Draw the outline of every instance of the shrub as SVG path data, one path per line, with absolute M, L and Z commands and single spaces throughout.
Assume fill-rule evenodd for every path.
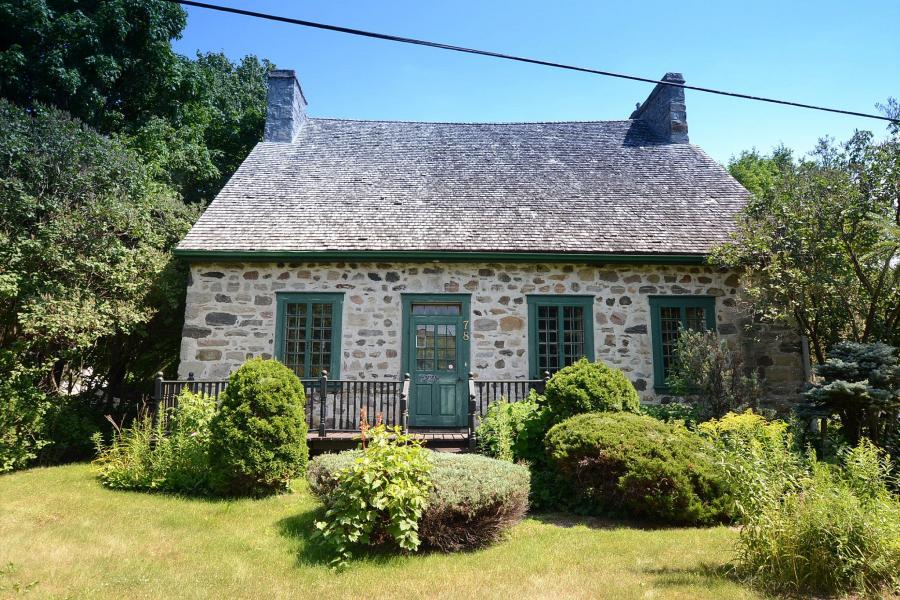
M 425 507 L 431 483 L 429 476 L 431 464 L 427 459 L 427 452 L 416 439 L 402 434 L 399 428 L 389 429 L 381 424 L 372 430 L 368 445 L 356 455 L 351 455 L 350 464 L 327 476 L 318 471 L 313 477 L 313 489 L 320 494 L 327 507 L 325 521 L 315 522 L 321 538 L 334 554 L 332 566 L 343 567 L 352 556 L 354 546 L 377 545 L 392 541 L 405 550 L 415 551 L 419 546 L 419 520 Z
M 811 456 L 809 472 L 789 486 L 767 487 L 756 481 L 747 481 L 754 476 L 735 468 L 727 469 L 736 486 L 746 485 L 757 497 L 743 512 L 738 551 L 738 569 L 744 577 L 774 591 L 807 595 L 900 593 L 900 501 L 889 492 L 887 482 L 890 463 L 871 442 L 864 440 L 857 447 L 842 452 L 839 467 L 817 462 Z
M 433 464 L 432 477 L 434 484 L 420 526 L 420 535 L 427 546 L 446 552 L 483 547 L 495 542 L 512 525 L 522 519 L 528 507 L 529 487 L 529 473 L 526 467 L 475 455 L 458 455 L 433 452 L 430 457 Z
M 621 370 L 609 367 L 600 361 L 593 363 L 583 358 L 573 364 L 562 369 L 552 376 L 547 383 L 544 394 L 546 405 L 551 413 L 553 422 L 559 422 L 571 416 L 584 413 L 607 411 L 625 411 L 636 413 L 640 412 L 640 404 L 638 395 L 632 384 Z
M 56 464 L 94 458 L 95 445 L 92 441 L 94 435 L 101 432 L 111 433 L 110 424 L 105 418 L 108 406 L 101 398 L 84 395 L 54 395 L 44 416 L 44 428 L 47 444 L 40 450 L 38 459 L 41 464 Z M 126 410 L 119 411 L 124 419 Z
M 425 546 L 447 552 L 482 547 L 494 542 L 513 524 L 521 519 L 528 507 L 529 473 L 525 467 L 476 455 L 462 455 L 428 452 L 427 457 L 431 464 L 430 476 L 432 484 L 428 497 L 428 502 L 419 522 L 418 534 Z M 308 476 L 313 492 L 328 505 L 337 485 L 336 474 L 354 463 L 362 455 L 358 450 L 338 454 L 320 455 L 310 462 Z
M 170 449 L 168 453 L 168 463 L 165 468 L 165 490 L 201 494 L 210 492 L 210 459 L 211 423 L 216 413 L 216 400 L 212 397 L 185 389 L 179 395 L 176 409 L 172 413 L 168 424 L 170 431 L 166 439 Z
M 209 426 L 215 411 L 215 399 L 185 390 L 179 394 L 177 405 L 165 419 L 155 419 L 145 411 L 127 428 L 116 428 L 110 445 L 105 445 L 99 433 L 95 435 L 97 457 L 94 462 L 101 483 L 109 488 L 201 494 L 210 492 L 209 447 L 210 434 Z
M 38 389 L 39 369 L 26 367 L 20 363 L 14 350 L 0 350 L 0 473 L 27 467 L 37 457 L 37 453 L 46 443 L 43 434 L 43 418 L 48 405 L 46 395 Z
M 527 399 L 516 403 L 502 401 L 493 404 L 489 407 L 476 432 L 476 436 L 480 452 L 489 457 L 512 462 L 538 460 L 543 453 L 543 438 L 550 425 L 547 421 L 547 412 L 540 404 L 540 397 L 532 390 Z
M 844 342 L 835 345 L 829 352 L 827 361 L 815 368 L 822 381 L 806 393 L 807 410 L 812 409 L 826 415 L 836 414 L 840 418 L 843 431 L 851 445 L 855 445 L 863 435 L 893 453 L 895 460 L 900 457 L 900 424 L 900 357 L 894 347 L 881 343 L 871 343 L 867 344 Z
M 698 408 L 694 405 L 681 402 L 670 402 L 663 404 L 645 404 L 641 405 L 641 413 L 667 423 L 680 424 L 692 429 L 696 427 L 696 425 L 700 418 Z
M 276 360 L 250 359 L 230 376 L 228 386 L 222 397 L 220 408 L 211 422 L 210 461 L 215 486 L 220 493 L 236 495 L 259 495 L 286 489 L 290 480 L 305 470 L 308 454 L 306 442 L 305 397 L 302 384 L 292 371 Z
M 97 455 L 93 463 L 100 481 L 105 486 L 112 489 L 150 490 L 158 489 L 163 480 L 163 470 L 160 466 L 168 452 L 168 446 L 165 442 L 165 432 L 161 422 L 155 422 L 151 415 L 144 411 L 129 427 L 116 430 L 109 445 L 104 444 L 102 436 L 98 431 L 94 437 Z
M 701 420 L 721 416 L 731 411 L 757 407 L 762 390 L 756 375 L 747 369 L 742 350 L 732 347 L 714 331 L 698 331 L 683 329 L 679 334 L 674 352 L 671 373 L 667 381 L 672 393 L 683 397 L 696 407 Z
M 748 410 L 741 414 L 729 413 L 721 419 L 714 419 L 700 424 L 697 429 L 698 433 L 713 444 L 717 453 L 716 461 L 727 476 L 736 514 L 753 510 L 760 500 L 771 495 L 778 496 L 796 488 L 800 479 L 807 474 L 807 464 L 803 456 L 798 453 L 789 425 L 781 420 L 768 421 L 761 415 Z
M 730 500 L 725 483 L 718 475 L 710 455 L 711 447 L 700 437 L 681 426 L 667 424 L 646 416 L 623 413 L 589 413 L 569 418 L 550 429 L 545 438 L 549 459 L 578 495 L 580 507 L 591 512 L 632 516 L 671 523 L 707 523 L 725 520 L 729 517 Z
M 556 509 L 565 508 L 570 494 L 567 486 L 548 463 L 544 446 L 544 438 L 551 425 L 550 412 L 544 405 L 543 398 L 532 391 L 526 400 L 515 403 L 499 403 L 491 405 L 477 432 L 480 451 L 487 456 L 513 462 L 527 464 L 531 473 L 530 502 L 533 507 L 540 509 Z

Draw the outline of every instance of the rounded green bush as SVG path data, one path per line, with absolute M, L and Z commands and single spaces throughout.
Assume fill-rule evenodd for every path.
M 455 454 L 430 452 L 432 488 L 429 493 L 428 504 L 419 522 L 419 537 L 426 546 L 447 552 L 482 547 L 494 542 L 512 525 L 522 519 L 528 507 L 529 483 L 529 470 L 523 466 L 472 454 Z M 323 454 L 311 459 L 307 475 L 311 489 L 327 506 L 337 486 L 336 473 L 350 465 L 361 455 L 356 450 L 333 454 Z
M 231 375 L 219 409 L 211 424 L 210 458 L 212 478 L 218 491 L 224 494 L 243 495 L 260 495 L 286 489 L 289 481 L 304 471 L 308 457 L 304 391 L 301 383 L 291 370 L 275 360 L 250 359 Z
M 646 416 L 620 412 L 578 414 L 552 427 L 545 437 L 547 453 L 552 464 L 566 480 L 578 496 L 579 504 L 590 512 L 631 516 L 670 523 L 708 523 L 726 520 L 730 517 L 731 498 L 726 485 L 713 464 L 711 447 L 704 439 L 681 426 L 668 424 Z
M 633 385 L 621 370 L 610 367 L 599 361 L 594 363 L 583 358 L 553 375 L 547 383 L 544 395 L 546 404 L 556 422 L 578 414 L 602 411 L 624 411 L 636 413 L 640 411 L 639 397 Z

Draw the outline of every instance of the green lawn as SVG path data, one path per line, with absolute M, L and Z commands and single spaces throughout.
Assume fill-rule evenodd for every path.
M 323 558 L 307 540 L 319 506 L 300 481 L 295 493 L 263 500 L 211 501 L 105 490 L 98 485 L 87 464 L 26 471 L 0 477 L 0 597 L 107 598 L 321 598 L 403 597 L 444 598 L 755 598 L 759 595 L 716 573 L 729 558 L 736 533 L 728 528 L 647 530 L 587 520 L 534 516 L 515 528 L 507 540 L 487 550 L 454 555 L 374 556 L 355 562 L 343 573 L 333 573 L 323 563 Z

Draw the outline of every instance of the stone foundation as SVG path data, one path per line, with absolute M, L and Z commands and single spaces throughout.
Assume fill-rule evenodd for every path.
M 179 378 L 223 379 L 249 357 L 272 357 L 275 336 L 276 292 L 344 292 L 341 379 L 395 379 L 401 377 L 402 293 L 471 293 L 471 366 L 481 379 L 528 379 L 528 351 L 527 294 L 594 295 L 593 315 L 595 358 L 622 369 L 631 379 L 645 402 L 660 399 L 654 394 L 650 326 L 649 297 L 653 295 L 714 295 L 718 332 L 731 342 L 744 347 L 749 359 L 769 384 L 769 398 L 778 403 L 793 399 L 804 381 L 799 340 L 791 330 L 752 322 L 739 300 L 740 286 L 738 275 L 700 266 L 594 266 L 571 264 L 363 263 L 195 263 L 190 268 Z

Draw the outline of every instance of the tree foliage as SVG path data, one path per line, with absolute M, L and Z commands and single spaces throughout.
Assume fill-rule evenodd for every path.
M 173 52 L 170 41 L 179 37 L 186 24 L 186 14 L 180 6 L 161 0 L 0 0 L 0 95 L 30 110 L 42 104 L 60 107 L 102 133 L 121 134 L 139 152 L 157 179 L 170 185 L 190 202 L 211 200 L 260 137 L 265 123 L 266 75 L 272 65 L 251 55 L 234 64 L 221 53 L 199 54 L 194 61 Z
M 717 249 L 712 259 L 724 266 L 749 269 L 754 275 L 746 289 L 757 308 L 765 318 L 794 322 L 801 333 L 807 335 L 818 362 L 824 362 L 826 349 L 841 340 L 862 342 L 880 340 L 896 344 L 900 339 L 900 242 L 896 234 L 900 221 L 900 132 L 894 127 L 885 141 L 876 141 L 871 132 L 858 132 L 843 145 L 824 138 L 809 156 L 798 160 L 782 147 L 769 156 L 747 151 L 729 165 L 730 172 L 752 192 L 752 199 L 744 212 L 733 240 Z
M 35 116 L 0 99 L 0 257 L 0 347 L 18 346 L 22 364 L 49 366 L 41 383 L 46 392 L 55 392 L 68 383 L 102 384 L 115 394 L 131 375 L 148 378 L 177 349 L 177 336 L 166 335 L 181 316 L 176 314 L 183 301 L 183 276 L 171 261 L 170 250 L 186 232 L 196 215 L 168 189 L 154 182 L 133 152 L 119 142 L 97 134 L 58 110 L 41 107 Z M 145 356 L 144 366 L 152 367 L 149 373 L 139 372 L 138 356 Z
M 846 342 L 838 344 L 829 351 L 827 360 L 815 369 L 822 381 L 806 393 L 806 398 L 812 406 L 828 415 L 837 414 L 841 421 L 843 433 L 851 445 L 855 445 L 863 435 L 897 455 L 899 447 L 895 447 L 898 435 L 898 420 L 900 416 L 900 358 L 896 348 L 883 343 L 863 344 Z

